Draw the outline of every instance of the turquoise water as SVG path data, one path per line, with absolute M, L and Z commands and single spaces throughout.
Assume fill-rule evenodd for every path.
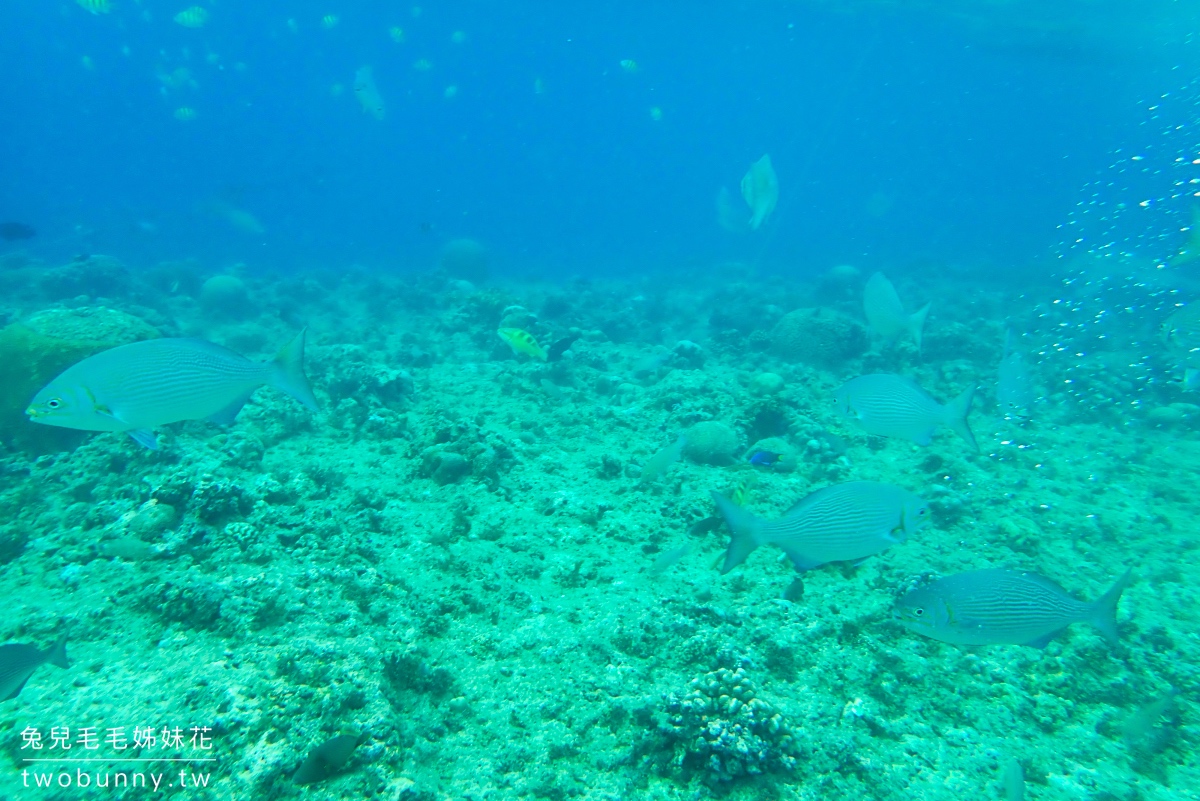
M 81 0 L 7 10 L 0 194 L 0 582 L 7 612 L 0 640 L 0 798 L 746 799 L 1200 799 L 1197 747 L 1200 421 L 1196 199 L 1200 145 L 1193 11 L 1176 3 L 993 3 L 965 12 L 958 4 L 841 2 L 580 7 L 468 3 L 388 7 Z M 940 579 L 989 567 L 1032 575 L 1048 596 L 1006 596 L 977 620 L 962 594 L 934 600 L 937 627 L 912 625 L 912 591 L 934 592 Z M 859 483 L 832 512 L 806 496 L 847 481 L 895 485 L 904 501 Z M 301 332 L 315 412 L 297 381 L 298 347 L 273 360 Z M 165 338 L 181 357 L 150 362 L 134 343 Z M 846 382 L 875 373 L 883 395 L 851 397 Z M 1132 569 L 1115 612 L 1091 605 Z M 755 547 L 726 558 L 733 532 Z M 949 643 L 967 627 L 982 646 Z

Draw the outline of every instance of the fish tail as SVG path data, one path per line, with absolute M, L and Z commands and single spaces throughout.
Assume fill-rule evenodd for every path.
M 318 403 L 304 371 L 304 351 L 306 327 L 290 342 L 281 349 L 274 360 L 275 370 L 271 385 L 290 396 L 313 411 L 318 411 Z
M 1123 592 L 1133 581 L 1132 570 L 1127 570 L 1092 606 L 1092 611 L 1089 621 L 1105 638 L 1110 644 L 1115 646 L 1118 642 L 1118 636 L 1116 615 L 1119 600 Z
M 743 562 L 752 551 L 760 544 L 759 535 L 763 522 L 756 516 L 717 492 L 713 492 L 712 495 L 718 511 L 731 531 L 731 539 L 720 572 L 726 574 Z
M 967 420 L 976 388 L 972 385 L 945 406 L 945 424 L 968 443 L 974 450 L 978 451 L 979 447 Z
M 931 307 L 931 303 L 927 303 L 926 305 L 916 312 L 909 316 L 909 328 L 915 342 L 919 355 L 921 351 L 923 338 L 923 330 L 927 316 Z
M 46 661 L 61 668 L 70 668 L 70 663 L 66 651 L 67 634 L 63 634 L 51 649 Z

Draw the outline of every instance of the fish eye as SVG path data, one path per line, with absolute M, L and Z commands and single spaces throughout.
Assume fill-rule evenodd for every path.
M 924 612 L 924 608 L 917 607 L 912 610 L 915 617 L 919 617 L 923 616 Z
M 62 405 L 62 401 L 57 398 L 53 398 L 47 402 L 47 407 L 51 409 L 59 409 Z

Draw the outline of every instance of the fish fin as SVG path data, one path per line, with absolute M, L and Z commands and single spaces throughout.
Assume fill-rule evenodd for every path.
M 912 335 L 919 354 L 921 353 L 923 337 L 923 330 L 927 316 L 931 307 L 931 303 L 927 303 L 926 305 L 916 312 L 909 316 L 908 321 L 909 329 Z
M 931 429 L 918 435 L 913 438 L 913 442 L 918 445 L 924 447 L 930 445 L 932 441 L 934 432 L 937 428 L 931 428 Z
M 304 371 L 304 350 L 306 331 L 306 327 L 290 342 L 281 349 L 275 358 L 274 363 L 276 370 L 271 382 L 272 386 L 288 395 L 314 412 L 319 410 L 318 404 Z
M 970 386 L 945 406 L 945 424 L 968 443 L 974 450 L 979 451 L 978 444 L 968 424 L 967 419 L 976 389 L 976 386 Z
M 1092 606 L 1092 611 L 1089 621 L 1103 635 L 1110 645 L 1115 645 L 1119 642 L 1116 615 L 1119 601 L 1123 591 L 1133 582 L 1133 575 L 1132 570 L 1127 570 Z
M 1046 648 L 1049 643 L 1063 631 L 1061 628 L 1040 636 L 1030 641 L 1022 644 L 1040 649 Z
M 718 511 L 731 531 L 731 539 L 720 572 L 726 574 L 743 562 L 760 543 L 757 537 L 763 523 L 759 518 L 731 501 L 719 493 L 713 492 L 712 496 Z
M 208 416 L 206 420 L 212 423 L 220 425 L 230 425 L 234 423 L 238 414 L 252 395 L 254 390 L 244 394 L 222 409 Z
M 16 698 L 24 687 L 28 680 L 29 676 L 26 676 L 26 678 L 22 680 L 20 684 L 14 689 L 12 693 L 2 700 L 7 701 Z
M 804 572 L 815 568 L 821 566 L 824 562 L 814 560 L 799 553 L 791 550 L 781 545 L 786 554 L 797 572 Z
M 134 429 L 127 432 L 131 438 L 144 447 L 150 450 L 158 450 L 158 445 L 157 438 L 152 429 Z
M 70 667 L 70 661 L 66 652 L 66 647 L 67 635 L 64 633 L 53 647 L 49 651 L 47 655 L 47 661 L 51 664 L 65 669 Z

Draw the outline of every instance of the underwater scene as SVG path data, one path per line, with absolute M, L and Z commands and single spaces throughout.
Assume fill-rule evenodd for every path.
M 853 0 L 549 3 L 163 0 L 38 0 L 5 7 L 0 68 L 0 598 L 0 799 L 483 799 L 1161 801 L 1200 797 L 1200 6 L 1174 0 Z

